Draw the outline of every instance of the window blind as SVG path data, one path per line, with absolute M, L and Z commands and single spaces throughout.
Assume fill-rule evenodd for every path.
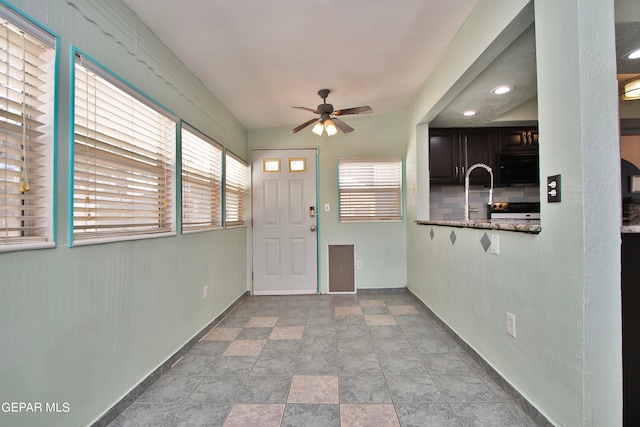
M 181 136 L 182 170 L 182 230 L 199 230 L 220 228 L 222 224 L 222 157 L 223 147 L 183 123 Z
M 344 222 L 353 221 L 371 221 L 402 220 L 402 162 L 400 158 L 351 158 L 347 159 L 339 159 L 339 187 L 340 221 Z
M 8 247 L 34 243 L 52 242 L 53 159 L 55 38 L 0 4 L 0 246 Z
M 225 158 L 225 225 L 229 227 L 246 225 L 246 193 L 248 174 L 248 166 L 240 159 L 231 153 L 227 151 Z
M 120 238 L 124 236 L 155 234 L 175 231 L 173 186 L 174 174 L 176 124 L 174 119 L 165 115 L 161 110 L 149 107 L 150 101 L 143 102 L 138 99 L 141 95 L 133 90 L 125 91 L 94 71 L 95 66 L 79 55 L 75 67 L 73 236 L 74 240 Z

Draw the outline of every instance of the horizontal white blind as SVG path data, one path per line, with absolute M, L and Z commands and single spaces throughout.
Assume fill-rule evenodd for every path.
M 112 238 L 116 237 L 169 232 L 175 231 L 173 186 L 174 174 L 176 124 L 174 120 L 148 106 L 83 65 L 85 58 L 79 58 L 75 68 L 75 82 L 73 232 L 74 240 Z
M 196 230 L 220 228 L 222 224 L 222 158 L 223 150 L 221 146 L 205 136 L 194 130 L 190 130 L 183 123 L 181 136 L 182 150 L 182 224 L 183 230 Z
M 48 242 L 52 242 L 53 156 L 55 39 L 41 29 L 37 31 L 38 37 L 31 35 L 32 25 L 0 4 L 0 57 L 0 245 L 17 245 Z M 13 18 L 19 25 L 8 22 Z
M 339 187 L 340 221 L 367 221 L 402 220 L 402 162 L 400 158 L 351 158 L 347 159 L 339 159 Z
M 246 194 L 248 174 L 248 166 L 241 160 L 227 151 L 225 161 L 225 225 L 229 227 L 246 225 Z

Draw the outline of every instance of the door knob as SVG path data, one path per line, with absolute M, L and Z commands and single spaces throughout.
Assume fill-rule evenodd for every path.
M 311 225 L 310 228 L 311 231 L 314 232 L 316 231 L 317 227 L 316 225 Z

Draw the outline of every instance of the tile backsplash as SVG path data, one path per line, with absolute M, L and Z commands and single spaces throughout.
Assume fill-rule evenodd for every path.
M 432 184 L 430 195 L 430 220 L 458 220 L 464 218 L 464 203 L 465 199 L 464 186 L 460 185 Z M 502 187 L 494 188 L 493 195 L 493 201 L 521 202 L 540 202 L 539 186 L 518 186 L 516 187 Z M 488 218 L 488 188 L 481 186 L 471 186 L 469 195 L 470 213 L 470 219 L 481 218 Z M 474 209 L 478 209 L 478 212 L 473 212 Z

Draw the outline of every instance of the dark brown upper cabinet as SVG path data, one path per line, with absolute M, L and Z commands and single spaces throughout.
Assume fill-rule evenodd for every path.
M 500 129 L 500 151 L 538 151 L 538 130 L 534 127 L 529 128 L 504 128 Z
M 499 130 L 490 128 L 465 128 L 461 129 L 441 128 L 430 129 L 429 149 L 430 177 L 431 182 L 459 184 L 464 184 L 465 174 L 469 167 L 477 163 L 483 163 L 494 169 L 495 165 L 495 157 L 499 144 Z M 489 174 L 478 171 L 470 174 L 470 183 L 478 185 L 491 183 Z

